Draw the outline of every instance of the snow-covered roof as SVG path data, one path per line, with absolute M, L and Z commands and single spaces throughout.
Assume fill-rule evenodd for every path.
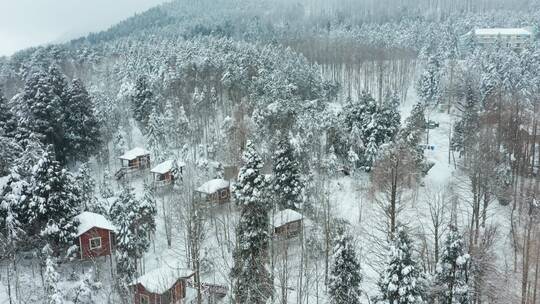
M 151 172 L 160 174 L 164 174 L 170 171 L 175 168 L 181 167 L 185 167 L 186 164 L 184 162 L 180 162 L 173 160 L 168 160 L 164 162 L 163 162 L 151 169 Z
M 478 28 L 473 30 L 475 35 L 484 36 L 495 36 L 502 35 L 500 36 L 515 35 L 532 35 L 531 31 L 530 31 L 525 28 Z
M 135 285 L 140 284 L 148 291 L 152 293 L 159 294 L 163 294 L 169 290 L 179 279 L 183 278 L 187 278 L 193 275 L 194 271 L 190 269 L 175 269 L 165 266 L 158 268 L 153 270 L 145 274 L 134 281 L 131 285 Z
M 166 161 L 161 163 L 151 169 L 151 172 L 160 174 L 164 174 L 168 172 L 169 172 L 176 167 L 176 164 L 174 160 L 168 160 Z
M 95 227 L 113 231 L 116 231 L 116 227 L 108 220 L 102 215 L 90 212 L 83 212 L 75 217 L 79 222 L 77 229 L 77 237 L 81 235 L 91 229 Z
M 229 181 L 222 179 L 214 179 L 205 183 L 195 190 L 199 192 L 207 194 L 212 194 L 219 190 L 227 188 L 229 188 L 230 184 Z
M 149 155 L 150 153 L 149 151 L 143 148 L 138 148 L 138 147 L 124 153 L 124 154 L 119 157 L 120 159 L 129 160 L 133 160 L 140 156 Z
M 302 215 L 298 212 L 291 209 L 285 209 L 278 212 L 274 215 L 273 222 L 273 226 L 276 227 L 280 227 L 286 224 L 297 221 L 302 219 Z

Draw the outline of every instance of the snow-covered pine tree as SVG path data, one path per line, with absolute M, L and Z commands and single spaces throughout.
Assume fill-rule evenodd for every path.
M 376 159 L 379 152 L 379 148 L 376 141 L 375 136 L 375 134 L 372 134 L 368 139 L 366 148 L 364 154 L 364 168 L 367 172 L 371 171 L 371 169 Z
M 3 95 L 2 89 L 0 87 L 0 136 L 11 136 L 13 132 L 15 127 L 13 123 L 14 121 L 14 115 L 11 108 L 8 104 L 7 99 Z
M 189 142 L 191 131 L 190 121 L 187 116 L 183 104 L 178 111 L 178 115 L 175 121 L 174 125 L 174 129 L 173 131 L 175 135 L 175 139 L 177 147 L 181 147 Z
M 17 129 L 19 138 L 24 139 L 34 136 L 40 140 L 43 144 L 51 144 L 55 146 L 56 151 L 61 148 L 62 123 L 63 118 L 61 98 L 55 94 L 49 75 L 45 72 L 41 71 L 37 71 L 27 78 L 22 94 L 22 104 L 19 106 L 23 112 L 18 115 L 19 119 Z
M 436 268 L 435 285 L 435 289 L 438 295 L 439 303 L 450 304 L 469 304 L 469 294 L 468 279 L 469 273 L 470 255 L 466 253 L 464 241 L 458 230 L 454 225 L 450 225 L 445 241 L 443 251 Z
M 421 101 L 425 104 L 430 104 L 437 105 L 440 101 L 442 95 L 441 74 L 441 65 L 438 58 L 435 56 L 430 56 L 424 71 L 421 75 L 417 85 L 417 93 Z
M 391 141 L 400 129 L 401 117 L 399 110 L 399 106 L 400 102 L 399 98 L 396 93 L 392 94 L 388 93 L 385 100 L 379 108 L 377 118 L 378 133 L 380 133 L 383 138 L 382 142 L 387 142 Z
M 381 277 L 378 283 L 381 294 L 377 299 L 376 303 L 383 304 L 421 304 L 425 303 L 425 289 L 424 275 L 417 263 L 413 257 L 413 243 L 404 227 L 398 227 L 397 232 L 394 237 L 390 242 L 389 251 L 386 268 L 381 274 Z
M 153 154 L 157 162 L 161 162 L 165 160 L 167 151 L 166 143 L 167 141 L 163 119 L 157 112 L 155 108 L 150 114 L 146 128 L 146 132 L 145 136 L 147 140 L 148 147 Z
M 237 245 L 234 252 L 234 264 L 231 274 L 233 282 L 235 299 L 237 303 L 247 303 L 262 304 L 267 302 L 273 292 L 273 285 L 271 281 L 271 276 L 267 268 L 270 236 L 269 231 L 269 211 L 271 207 L 266 195 L 266 183 L 264 175 L 260 171 L 263 163 L 252 142 L 248 141 L 242 158 L 244 164 L 239 173 L 238 180 L 234 187 L 235 202 L 240 208 L 240 219 L 237 229 Z
M 133 115 L 136 121 L 140 123 L 145 128 L 151 113 L 155 107 L 154 93 L 151 90 L 148 78 L 145 76 L 141 76 L 137 78 L 135 86 L 135 91 L 131 99 L 131 104 Z
M 85 160 L 90 156 L 96 153 L 100 144 L 100 127 L 95 112 L 95 106 L 93 100 L 89 95 L 82 81 L 75 79 L 67 89 L 65 96 L 66 101 L 63 110 L 66 114 L 63 120 L 63 125 L 65 141 L 65 152 L 68 157 L 72 158 Z
M 123 283 L 129 283 L 135 276 L 137 269 L 137 260 L 141 258 L 144 253 L 150 246 L 150 236 L 155 230 L 155 220 L 156 210 L 155 199 L 153 199 L 153 194 L 149 194 L 149 188 L 145 186 L 145 198 L 142 200 L 137 200 L 131 187 L 126 185 L 115 202 L 110 207 L 109 214 L 114 224 L 118 227 L 116 252 L 118 261 L 117 266 L 118 273 Z
M 82 210 L 101 214 L 105 214 L 105 210 L 103 206 L 100 205 L 96 197 L 95 188 L 95 182 L 91 174 L 90 169 L 87 163 L 81 165 L 75 178 L 77 186 L 79 189 Z
M 461 115 L 461 119 L 455 124 L 454 129 L 451 146 L 454 151 L 458 151 L 461 155 L 465 154 L 467 148 L 472 146 L 475 142 L 477 138 L 477 131 L 479 128 L 479 109 L 480 105 L 479 98 L 477 94 L 477 89 L 473 87 L 474 85 L 474 80 L 469 78 L 465 79 L 463 101 L 458 103 L 458 109 Z
M 300 165 L 296 159 L 295 152 L 290 142 L 289 136 L 284 135 L 279 141 L 273 156 L 273 170 L 274 176 L 272 188 L 280 208 L 283 209 L 300 209 L 302 202 L 302 195 L 303 183 L 300 176 L 299 167 Z
M 56 263 L 55 258 L 48 255 L 45 262 L 45 269 L 43 275 L 45 285 L 46 297 L 46 304 L 63 304 L 65 301 L 61 289 L 58 285 L 59 279 L 59 275 L 56 269 Z
M 4 187 L 0 189 L 0 233 L 5 238 L 6 246 L 5 251 L 8 256 L 13 256 L 17 250 L 16 246 L 18 241 L 24 236 L 25 232 L 22 225 L 21 220 L 26 220 L 21 212 L 21 205 L 25 205 L 29 194 L 29 184 L 26 178 L 19 173 L 19 167 L 16 165 L 12 167 L 7 182 Z
M 332 265 L 329 278 L 328 289 L 331 304 L 359 304 L 361 293 L 360 285 L 362 281 L 362 276 L 360 272 L 360 266 L 354 246 L 352 237 L 342 228 L 340 227 L 337 234 L 337 238 L 334 245 L 332 256 Z
M 133 222 L 132 221 L 134 214 L 132 214 L 131 206 L 138 204 L 130 186 L 125 186 L 119 196 L 111 206 L 109 212 L 109 216 L 117 228 L 116 239 L 116 246 L 117 272 L 119 276 L 120 282 L 124 287 L 136 277 L 138 252 L 135 243 L 136 236 L 133 227 Z
M 74 218 L 78 213 L 80 206 L 80 202 L 78 189 L 75 185 L 74 179 L 55 159 L 54 153 L 51 146 L 46 150 L 33 169 L 30 188 L 31 194 L 26 210 L 29 220 L 31 234 L 38 234 L 46 239 L 55 250 L 72 243 L 76 233 L 76 225 Z
M 125 135 L 123 132 L 119 131 L 118 131 L 115 136 L 113 142 L 113 150 L 115 154 L 115 155 L 119 156 L 120 155 L 127 150 L 128 146 L 126 142 Z
M 3 176 L 9 174 L 9 168 L 13 165 L 23 152 L 23 148 L 15 138 L 1 135 L 2 131 L 0 129 L 0 176 Z

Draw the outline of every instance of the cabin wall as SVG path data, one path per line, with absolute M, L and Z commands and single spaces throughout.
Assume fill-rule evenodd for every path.
M 284 237 L 293 236 L 299 234 L 302 228 L 302 220 L 297 220 L 275 228 L 274 233 L 279 236 L 286 236 Z
M 229 188 L 224 188 L 226 189 L 221 189 L 212 194 L 207 195 L 207 201 L 221 204 L 230 202 L 231 193 Z
M 185 298 L 186 294 L 185 281 L 182 279 L 180 279 L 166 292 L 162 295 L 150 292 L 145 289 L 143 285 L 139 284 L 135 285 L 134 290 L 134 304 L 141 304 L 141 295 L 147 296 L 149 300 L 149 304 L 167 304 L 180 303 L 180 300 Z
M 100 228 L 94 227 L 80 236 L 79 237 L 80 254 L 82 259 L 93 258 L 103 256 L 107 256 L 111 254 L 114 245 L 111 239 L 113 237 L 113 233 L 108 230 Z M 101 237 L 101 248 L 90 249 L 90 240 L 97 237 Z

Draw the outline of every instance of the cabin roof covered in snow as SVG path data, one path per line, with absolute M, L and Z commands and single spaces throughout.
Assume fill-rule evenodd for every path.
M 478 28 L 473 30 L 475 35 L 484 36 L 495 36 L 499 35 L 503 36 L 512 35 L 532 35 L 531 31 L 530 31 L 525 28 Z
M 280 227 L 286 224 L 297 221 L 302 219 L 302 215 L 298 212 L 291 209 L 285 209 L 276 213 L 273 218 L 273 224 L 275 228 Z
M 229 181 L 222 179 L 214 179 L 209 181 L 208 181 L 196 189 L 197 192 L 199 192 L 207 194 L 212 194 L 219 190 L 227 188 L 229 188 L 230 184 Z
M 77 237 L 83 234 L 89 230 L 95 227 L 113 231 L 116 231 L 116 227 L 108 220 L 102 215 L 90 212 L 83 212 L 75 217 L 79 222 L 77 229 Z
M 149 155 L 150 153 L 149 151 L 143 148 L 139 148 L 137 147 L 126 152 L 118 158 L 128 160 L 133 160 L 140 156 Z
M 151 169 L 151 172 L 160 174 L 164 174 L 174 169 L 174 168 L 181 167 L 185 166 L 185 164 L 180 162 L 180 163 L 177 162 L 173 160 L 168 160 L 166 161 L 161 163 Z
M 194 271 L 190 269 L 175 269 L 165 266 L 158 268 L 153 270 L 143 275 L 135 280 L 131 285 L 135 285 L 140 284 L 148 291 L 155 294 L 163 294 L 169 290 L 178 280 L 183 278 L 187 278 L 193 275 Z

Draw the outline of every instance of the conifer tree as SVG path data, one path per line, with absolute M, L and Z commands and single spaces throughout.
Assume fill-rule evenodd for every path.
M 163 119 L 157 112 L 155 108 L 151 113 L 148 122 L 146 130 L 146 137 L 149 149 L 155 157 L 156 161 L 160 162 L 165 160 L 166 150 L 166 146 L 165 144 L 167 141 Z
M 360 264 L 358 260 L 356 252 L 353 245 L 353 239 L 345 232 L 343 228 L 339 228 L 332 255 L 332 265 L 329 278 L 328 287 L 328 292 L 330 296 L 330 304 L 359 304 L 361 294 L 360 285 L 362 280 L 362 276 L 360 272 Z
M 103 214 L 105 213 L 105 209 L 99 204 L 95 194 L 95 182 L 93 178 L 90 173 L 91 173 L 87 163 L 85 163 L 80 166 L 78 173 L 75 178 L 78 189 L 79 188 L 81 204 L 83 210 L 96 213 Z
M 63 118 L 62 107 L 62 101 L 53 88 L 49 75 L 45 72 L 41 71 L 37 71 L 28 77 L 22 93 L 22 102 L 21 106 L 25 115 L 19 115 L 18 129 L 21 137 L 26 139 L 32 136 L 36 137 L 44 144 L 54 144 L 57 153 L 61 146 L 62 122 Z
M 135 91 L 131 99 L 131 105 L 133 113 L 133 116 L 137 122 L 139 122 L 145 128 L 151 113 L 155 107 L 154 93 L 151 90 L 149 82 L 147 76 L 140 76 L 136 81 L 135 87 Z
M 128 283 L 133 280 L 137 270 L 137 260 L 141 258 L 144 253 L 150 246 L 150 236 L 155 230 L 155 220 L 156 210 L 155 201 L 149 200 L 147 196 L 142 200 L 137 200 L 130 186 L 125 185 L 117 200 L 110 207 L 109 214 L 113 222 L 118 227 L 117 238 L 117 248 L 116 253 L 118 262 L 117 269 L 123 283 Z
M 427 65 L 424 71 L 420 77 L 419 81 L 417 85 L 417 92 L 420 99 L 424 104 L 431 104 L 435 105 L 439 103 L 441 98 L 442 93 L 441 76 L 441 68 L 439 60 L 436 56 L 431 56 L 428 60 Z
M 374 133 L 369 137 L 364 155 L 365 160 L 364 161 L 364 167 L 366 171 L 370 171 L 376 159 L 379 152 L 379 148 L 376 141 Z
M 49 304 L 62 304 L 65 302 L 61 290 L 58 285 L 59 279 L 59 275 L 56 269 L 56 263 L 53 257 L 52 258 L 49 254 L 46 259 L 45 266 L 45 270 L 43 275 L 45 284 L 45 289 L 47 298 L 46 303 Z
M 81 80 L 75 79 L 67 89 L 65 95 L 66 103 L 64 107 L 65 116 L 63 121 L 63 125 L 65 141 L 65 152 L 67 156 L 77 159 L 85 160 L 90 156 L 96 153 L 100 144 L 100 127 L 95 112 L 95 107 L 93 99 L 89 95 Z
M 455 226 L 451 225 L 444 244 L 444 249 L 436 268 L 435 287 L 438 293 L 439 303 L 450 304 L 466 304 L 470 303 L 469 298 L 469 291 L 468 282 L 470 258 L 469 254 L 465 251 L 465 245 L 462 237 Z
M 455 125 L 451 144 L 452 150 L 460 152 L 460 155 L 464 154 L 467 148 L 472 146 L 476 140 L 476 133 L 479 127 L 479 99 L 475 89 L 473 86 L 473 79 L 467 78 L 464 85 L 464 100 L 457 105 L 461 113 L 461 118 Z
M 76 224 L 73 219 L 78 213 L 80 205 L 79 192 L 70 173 L 63 169 L 55 158 L 50 145 L 34 167 L 31 180 L 31 197 L 26 211 L 29 217 L 29 222 L 33 233 L 38 233 L 43 237 L 48 240 L 49 244 L 60 246 L 71 244 L 76 232 Z
M 294 154 L 294 150 L 290 143 L 289 137 L 285 135 L 278 141 L 277 149 L 274 154 L 273 169 L 274 176 L 272 188 L 275 196 L 281 209 L 297 209 L 301 207 L 302 201 L 302 189 L 303 187 L 299 170 L 299 164 Z
M 242 157 L 244 164 L 239 173 L 238 180 L 234 187 L 235 202 L 239 206 L 241 215 L 237 230 L 237 244 L 234 254 L 234 264 L 231 274 L 234 286 L 234 295 L 237 303 L 250 303 L 259 304 L 266 303 L 273 290 L 270 273 L 267 268 L 269 243 L 270 239 L 269 230 L 269 211 L 271 207 L 265 193 L 266 183 L 264 175 L 260 172 L 262 162 L 252 142 L 248 141 Z
M 1 87 L 0 90 L 0 136 L 12 136 L 16 126 L 14 126 L 14 115 L 11 108 L 9 106 L 6 98 L 3 95 Z
M 419 266 L 413 257 L 413 243 L 405 229 L 403 227 L 399 227 L 395 236 L 390 243 L 388 258 L 386 268 L 382 274 L 378 284 L 382 295 L 377 299 L 377 303 L 384 304 L 420 304 L 425 303 L 424 276 Z

